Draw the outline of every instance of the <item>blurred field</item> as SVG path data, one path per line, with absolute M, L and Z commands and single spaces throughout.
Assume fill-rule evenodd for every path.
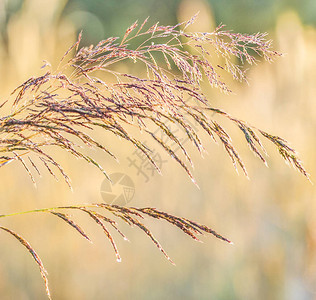
M 231 246 L 211 237 L 203 237 L 204 244 L 196 243 L 163 222 L 148 220 L 148 224 L 177 266 L 172 266 L 142 233 L 121 224 L 131 243 L 127 243 L 115 235 L 122 257 L 122 263 L 117 263 L 109 243 L 91 221 L 84 217 L 80 219 L 95 243 L 91 245 L 62 222 L 45 215 L 23 216 L 1 219 L 1 223 L 24 236 L 39 253 L 48 271 L 53 299 L 273 299 L 316 299 L 316 188 L 294 170 L 285 165 L 274 148 L 265 143 L 270 155 L 268 159 L 269 168 L 265 168 L 251 153 L 244 142 L 237 146 L 246 163 L 251 180 L 247 180 L 242 174 L 238 176 L 222 148 L 204 137 L 204 144 L 208 153 L 203 159 L 191 149 L 195 165 L 194 174 L 200 189 L 195 186 L 180 167 L 161 152 L 162 159 L 169 161 L 162 166 L 163 176 L 150 175 L 148 182 L 128 163 L 135 150 L 130 145 L 110 136 L 103 137 L 120 159 L 119 165 L 100 152 L 95 155 L 109 173 L 120 172 L 130 175 L 135 185 L 135 195 L 130 205 L 139 207 L 152 206 L 208 225 L 234 241 L 235 245 Z M 237 83 L 227 78 L 235 95 L 226 96 L 206 87 L 211 103 L 263 130 L 284 137 L 299 153 L 314 182 L 316 171 L 315 149 L 316 107 L 315 101 L 316 89 L 316 28 L 303 24 L 297 11 L 288 9 L 277 15 L 275 25 L 269 29 L 269 35 L 274 41 L 275 48 L 286 55 L 272 64 L 261 62 L 248 71 L 249 85 Z M 16 86 L 31 76 L 41 74 L 44 59 L 56 67 L 60 57 L 75 40 L 81 19 L 93 26 L 90 30 L 106 37 L 115 33 L 105 31 L 91 11 L 81 15 L 74 11 L 71 16 L 62 13 L 68 1 L 51 1 L 29 0 L 23 2 L 21 7 L 13 11 L 8 19 L 1 18 L 0 63 L 0 101 L 4 100 Z M 2 214 L 37 208 L 102 201 L 100 187 L 104 178 L 98 170 L 63 154 L 59 160 L 72 179 L 74 192 L 69 191 L 64 181 L 56 182 L 48 175 L 38 179 L 37 190 L 20 165 L 11 164 L 0 169 L 0 210 Z M 29 254 L 10 236 L 0 231 L 1 244 L 0 263 L 0 299 L 45 299 L 45 292 L 40 275 Z M 193 29 L 199 31 L 212 30 L 215 25 L 213 8 L 204 1 L 170 1 L 177 9 L 178 22 L 201 10 L 200 17 Z M 238 143 L 241 134 L 231 128 L 233 140 Z M 0 12 L 8 7 L 8 1 L 0 1 Z M 142 11 L 136 18 L 143 20 L 147 11 Z M 159 15 L 152 11 L 153 19 L 159 19 Z M 86 37 L 88 42 L 94 37 Z

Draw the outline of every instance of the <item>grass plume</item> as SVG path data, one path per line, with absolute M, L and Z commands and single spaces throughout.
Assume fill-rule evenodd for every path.
M 112 159 L 117 159 L 104 142 L 91 137 L 93 129 L 99 128 L 125 140 L 141 151 L 159 172 L 159 168 L 153 159 L 151 149 L 131 133 L 130 127 L 138 128 L 165 150 L 171 158 L 177 161 L 194 183 L 195 181 L 190 169 L 192 161 L 185 146 L 165 124 L 166 120 L 178 125 L 201 154 L 204 148 L 197 131 L 190 125 L 193 120 L 215 141 L 222 144 L 236 169 L 240 168 L 247 177 L 248 175 L 245 165 L 227 132 L 220 123 L 209 116 L 208 111 L 226 118 L 238 127 L 250 149 L 262 162 L 266 164 L 266 152 L 259 136 L 273 143 L 285 161 L 290 163 L 308 179 L 309 175 L 302 165 L 296 153 L 284 139 L 256 128 L 211 105 L 201 88 L 201 82 L 206 81 L 212 86 L 225 93 L 231 93 L 230 88 L 221 79 L 221 73 L 225 71 L 229 73 L 237 80 L 246 80 L 243 64 L 255 64 L 260 57 L 270 62 L 281 55 L 272 49 L 270 40 L 266 39 L 266 33 L 246 34 L 233 33 L 221 25 L 212 32 L 188 32 L 187 28 L 194 22 L 195 15 L 191 20 L 172 26 L 148 25 L 148 18 L 140 25 L 136 22 L 127 29 L 122 39 L 111 37 L 101 41 L 95 46 L 79 48 L 82 34 L 80 33 L 76 42 L 65 52 L 56 71 L 50 70 L 38 77 L 31 77 L 13 91 L 11 100 L 0 104 L 0 113 L 4 106 L 10 106 L 10 115 L 0 115 L 0 168 L 14 161 L 20 163 L 35 184 L 33 172 L 40 174 L 38 165 L 42 164 L 53 177 L 58 178 L 55 172 L 59 172 L 71 188 L 70 179 L 54 156 L 47 149 L 54 148 L 61 149 L 95 166 L 109 178 L 101 163 L 84 153 L 83 146 L 102 149 Z M 207 226 L 151 208 L 124 207 L 100 203 L 83 205 L 40 209 L 22 213 L 48 213 L 64 221 L 89 242 L 91 238 L 83 230 L 66 212 L 76 210 L 84 213 L 100 227 L 111 244 L 117 260 L 121 260 L 115 241 L 106 225 L 110 226 L 127 241 L 127 237 L 119 230 L 116 218 L 142 230 L 152 241 L 168 260 L 173 262 L 151 232 L 141 221 L 146 216 L 170 223 L 195 240 L 199 234 L 208 233 L 226 242 L 231 242 Z M 50 297 L 46 272 L 39 257 L 27 241 L 16 233 L 4 227 L 0 228 L 15 237 L 32 255 L 39 267 L 44 280 L 48 297 Z M 115 70 L 117 64 L 131 62 L 141 65 L 146 71 L 144 76 L 122 73 Z M 161 130 L 167 140 L 175 143 L 181 150 L 182 156 L 174 151 L 165 141 L 153 133 L 157 129 Z M 209 46 L 213 47 L 216 54 L 224 59 L 223 65 L 212 65 Z M 102 72 L 112 79 L 106 82 L 101 79 Z M 192 99 L 197 105 L 189 104 L 188 98 Z M 22 214 L 16 213 L 0 216 L 5 217 Z M 105 216 L 104 212 L 110 213 L 112 218 Z

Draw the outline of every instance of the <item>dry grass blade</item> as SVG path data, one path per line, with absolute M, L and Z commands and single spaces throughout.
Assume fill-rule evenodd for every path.
M 50 291 L 49 290 L 48 283 L 47 272 L 40 258 L 36 252 L 28 242 L 22 237 L 13 231 L 7 228 L 0 226 L 0 230 L 1 229 L 9 233 L 17 239 L 30 253 L 39 267 L 41 275 L 45 283 L 46 293 L 49 299 L 51 299 Z

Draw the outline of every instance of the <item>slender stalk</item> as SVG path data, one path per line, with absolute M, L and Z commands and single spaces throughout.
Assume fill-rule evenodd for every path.
M 98 207 L 97 205 L 93 204 L 81 204 L 79 205 L 72 205 L 68 207 L 59 206 L 55 207 L 46 208 L 30 210 L 26 211 L 12 213 L 8 214 L 4 214 L 0 215 L 0 218 L 15 216 L 26 214 L 35 213 L 47 212 L 51 212 L 57 210 L 61 210 L 78 208 L 83 207 L 90 208 L 94 208 Z

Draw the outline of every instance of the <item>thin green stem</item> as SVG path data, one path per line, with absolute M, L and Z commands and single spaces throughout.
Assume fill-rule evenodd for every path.
M 61 210 L 78 208 L 82 207 L 89 208 L 98 207 L 98 205 L 96 204 L 81 204 L 79 205 L 65 206 L 46 208 L 38 209 L 26 211 L 21 212 L 17 212 L 8 214 L 4 214 L 0 215 L 0 218 L 15 216 L 20 215 L 32 213 L 45 212 L 49 212 L 57 210 Z

